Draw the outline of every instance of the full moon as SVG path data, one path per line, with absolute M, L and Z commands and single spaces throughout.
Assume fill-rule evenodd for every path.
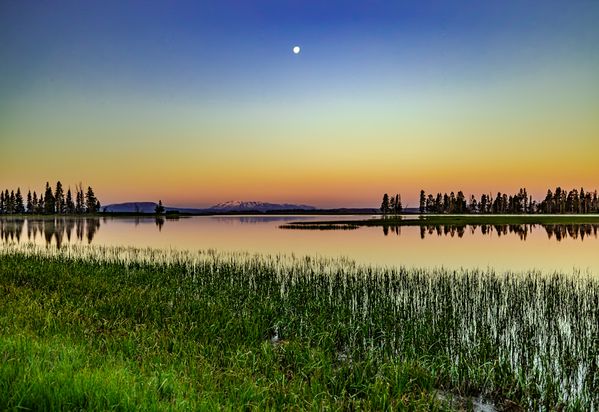
M 296 53 L 296 55 L 300 53 L 301 50 L 299 46 L 295 45 L 297 46 L 294 46 L 292 50 L 295 55 Z

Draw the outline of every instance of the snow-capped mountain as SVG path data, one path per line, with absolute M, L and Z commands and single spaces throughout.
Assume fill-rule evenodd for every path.
M 307 205 L 289 204 L 279 204 L 255 201 L 229 201 L 217 204 L 207 209 L 208 211 L 223 212 L 232 212 L 255 211 L 263 212 L 270 211 L 293 210 L 315 210 L 315 207 Z
M 285 204 L 280 204 L 252 201 L 227 201 L 229 202 L 220 203 L 207 208 L 185 208 L 168 206 L 164 206 L 166 211 L 178 211 L 182 213 L 215 213 L 238 212 L 258 212 L 296 210 L 315 210 L 315 207 L 307 205 Z M 106 205 L 102 210 L 106 212 L 119 213 L 154 213 L 157 204 L 154 202 L 128 202 L 126 203 Z

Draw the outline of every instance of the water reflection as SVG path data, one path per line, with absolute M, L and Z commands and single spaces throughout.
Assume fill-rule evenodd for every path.
M 17 218 L 18 219 L 12 219 L 9 221 L 0 218 L 0 236 L 4 242 L 13 241 L 19 242 L 21 237 L 25 220 Z
M 53 244 L 59 247 L 65 243 L 85 242 L 91 245 L 102 223 L 106 224 L 111 218 L 84 217 L 78 218 L 67 217 L 45 218 L 9 218 L 0 218 L 0 237 L 3 242 L 20 242 L 26 237 L 26 241 Z M 462 238 L 466 235 L 502 237 L 509 236 L 525 241 L 533 231 L 544 233 L 548 239 L 554 239 L 560 241 L 567 238 L 583 240 L 590 237 L 597 239 L 599 232 L 599 224 L 554 224 L 550 225 L 532 224 L 494 225 L 478 224 L 476 225 L 427 225 L 416 228 L 410 228 L 419 231 L 421 239 L 432 237 Z M 228 226 L 232 224 L 254 225 L 260 223 L 277 222 L 298 219 L 292 216 L 262 217 L 248 216 L 224 217 L 208 217 L 215 223 Z M 120 224 L 137 226 L 141 225 L 154 224 L 158 232 L 162 232 L 163 226 L 179 219 L 160 216 L 155 218 L 147 218 L 141 217 L 119 219 Z M 384 236 L 394 235 L 402 236 L 402 226 L 384 225 L 382 229 Z
M 145 247 L 164 249 L 242 251 L 265 254 L 286 254 L 351 258 L 361 264 L 453 268 L 468 267 L 491 267 L 498 271 L 539 269 L 550 272 L 569 272 L 574 268 L 593 271 L 599 275 L 599 262 L 596 258 L 599 241 L 599 224 L 557 225 L 487 225 L 455 226 L 447 225 L 411 226 L 361 227 L 355 230 L 279 230 L 283 220 L 311 222 L 323 220 L 323 216 L 201 216 L 172 219 L 168 216 L 126 217 L 60 217 L 32 218 L 16 217 L 0 217 L 0 249 L 4 243 L 31 243 L 62 247 L 68 244 Z M 327 220 L 347 221 L 349 216 L 326 216 Z M 361 220 L 364 216 L 354 216 Z
M 290 222 L 298 220 L 298 216 L 290 216 L 292 215 L 284 216 L 246 216 L 233 215 L 229 216 L 210 216 L 210 219 L 219 223 L 234 224 L 240 223 L 245 224 L 260 224 L 274 222 Z
M 486 225 L 426 225 L 420 227 L 420 238 L 424 239 L 428 236 L 441 236 L 462 238 L 466 232 L 474 236 L 480 229 L 481 234 L 486 236 L 495 235 L 499 237 L 511 235 L 515 235 L 521 240 L 525 241 L 530 233 L 537 228 L 542 228 L 549 239 L 554 239 L 558 241 L 568 238 L 584 240 L 587 237 L 598 238 L 599 224 L 563 224 L 541 225 L 542 224 Z M 386 237 L 390 232 L 401 236 L 401 226 L 383 226 L 383 232 Z
M 20 242 L 25 235 L 28 242 L 37 242 L 39 239 L 44 241 L 46 245 L 55 244 L 59 249 L 65 242 L 72 243 L 77 241 L 82 242 L 86 240 L 90 245 L 101 226 L 100 219 L 96 217 L 74 218 L 59 217 L 55 218 L 23 219 L 24 218 L 6 218 L 0 219 L 0 236 L 4 242 Z

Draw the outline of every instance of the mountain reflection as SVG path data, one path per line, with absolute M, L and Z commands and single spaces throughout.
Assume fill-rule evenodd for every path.
M 287 222 L 299 220 L 297 216 L 245 216 L 233 215 L 231 216 L 209 216 L 212 220 L 220 223 L 235 224 L 239 223 L 248 224 L 261 224 L 271 222 Z

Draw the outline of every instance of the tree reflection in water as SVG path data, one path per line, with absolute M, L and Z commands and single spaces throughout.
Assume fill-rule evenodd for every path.
M 481 235 L 495 235 L 498 237 L 510 235 L 517 235 L 521 240 L 525 241 L 530 233 L 537 227 L 544 229 L 549 239 L 555 238 L 558 242 L 565 238 L 579 239 L 583 240 L 587 237 L 591 237 L 598 238 L 599 224 L 553 224 L 549 225 L 533 224 L 517 224 L 513 225 L 428 225 L 420 226 L 420 236 L 422 240 L 428 236 L 445 236 L 462 238 L 466 232 L 474 234 L 480 229 Z M 384 235 L 388 236 L 390 232 L 400 236 L 401 231 L 399 226 L 386 225 L 382 227 Z
M 36 242 L 38 238 L 44 241 L 46 245 L 54 244 L 59 248 L 65 243 L 85 242 L 91 244 L 101 225 L 101 219 L 97 217 L 59 217 L 37 218 L 8 217 L 0 219 L 0 239 L 4 242 L 21 242 L 24 236 L 31 242 Z M 484 225 L 425 225 L 419 227 L 421 240 L 433 236 L 442 237 L 440 236 L 462 238 L 466 234 L 473 235 L 480 231 L 482 235 L 500 237 L 514 235 L 524 242 L 533 230 L 544 230 L 548 238 L 560 241 L 567 238 L 583 240 L 588 237 L 598 238 L 599 224 L 555 224 L 551 225 L 531 224 L 497 225 Z M 394 235 L 401 236 L 403 227 L 394 225 L 383 225 L 382 229 L 385 236 Z M 168 217 L 157 216 L 153 221 L 159 231 L 161 231 Z M 139 217 L 129 221 L 137 225 L 141 224 Z M 153 222 L 146 219 L 146 223 Z M 107 219 L 103 218 L 105 224 Z
M 100 218 L 94 217 L 76 218 L 68 217 L 54 217 L 52 218 L 35 218 L 31 219 L 17 218 L 8 218 L 0 219 L 0 236 L 4 242 L 15 242 L 19 243 L 24 231 L 28 241 L 33 242 L 37 241 L 38 237 L 44 241 L 46 245 L 55 244 L 59 249 L 65 241 L 69 243 L 86 239 L 88 244 L 91 244 L 95 236 L 101 225 Z
M 156 216 L 155 221 L 155 223 L 161 233 L 161 231 L 163 226 L 165 222 L 165 219 L 161 216 Z

